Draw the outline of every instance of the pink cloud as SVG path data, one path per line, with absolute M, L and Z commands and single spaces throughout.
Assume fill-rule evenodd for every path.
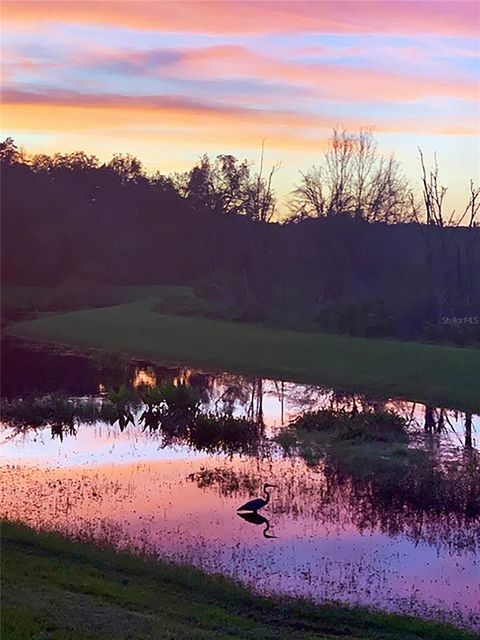
M 59 61 L 58 62 L 50 61 L 39 61 L 27 56 L 18 55 L 5 49 L 2 52 L 2 68 L 10 75 L 18 71 L 21 71 L 41 73 L 46 70 L 61 67 L 63 63 Z
M 477 2 L 470 1 L 406 0 L 356 0 L 311 2 L 299 0 L 262 2 L 218 0 L 183 0 L 152 2 L 127 0 L 119 2 L 82 0 L 59 2 L 52 0 L 7 0 L 2 3 L 4 20 L 31 22 L 69 22 L 104 25 L 173 32 L 193 32 L 215 34 L 247 34 L 296 32 L 307 33 L 397 33 L 402 34 L 427 33 L 441 35 L 476 37 L 478 32 L 479 6 Z
M 406 101 L 435 96 L 444 96 L 475 100 L 478 96 L 478 84 L 472 79 L 431 77 L 409 73 L 390 72 L 371 68 L 359 68 L 325 63 L 305 64 L 275 60 L 240 47 L 215 46 L 207 49 L 190 51 L 175 69 L 182 72 L 182 64 L 187 63 L 189 72 L 218 77 L 230 78 L 235 77 L 285 81 L 293 85 L 308 85 L 319 95 L 334 99 L 384 101 Z
M 285 85 L 286 90 L 298 88 L 320 98 L 335 100 L 379 102 L 405 102 L 437 97 L 451 97 L 474 101 L 478 99 L 478 85 L 476 80 L 465 76 L 447 77 L 438 73 L 431 75 L 418 73 L 391 71 L 367 67 L 357 67 L 321 62 L 308 63 L 275 59 L 236 45 L 215 45 L 209 47 L 174 50 L 132 51 L 125 50 L 89 52 L 85 55 L 79 54 L 77 63 L 89 65 L 113 64 L 124 67 L 125 72 L 134 70 L 135 74 L 156 75 L 161 78 L 215 80 L 255 80 L 266 84 L 273 82 Z M 416 51 L 408 48 L 408 58 L 415 57 Z

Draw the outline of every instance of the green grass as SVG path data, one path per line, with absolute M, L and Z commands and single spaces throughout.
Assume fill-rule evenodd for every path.
M 208 576 L 197 570 L 150 561 L 128 554 L 99 549 L 87 544 L 69 541 L 54 534 L 39 534 L 21 526 L 2 523 L 2 640 L 125 640 L 129 639 L 142 640 L 340 640 L 473 640 L 477 635 L 412 618 L 330 606 L 317 606 L 301 601 L 266 598 L 253 595 L 250 591 L 224 578 Z
M 380 396 L 398 397 L 431 404 L 473 411 L 480 409 L 480 350 L 413 343 L 271 329 L 260 326 L 198 318 L 163 315 L 153 311 L 153 301 L 143 301 L 113 307 L 76 311 L 18 323 L 7 328 L 7 334 L 46 343 L 62 344 L 79 348 L 103 349 L 127 355 L 165 362 L 186 364 L 308 383 L 323 384 L 343 389 Z

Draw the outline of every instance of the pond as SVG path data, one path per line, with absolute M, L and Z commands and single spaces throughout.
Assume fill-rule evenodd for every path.
M 182 368 L 173 369 L 139 362 L 128 364 L 105 358 L 98 360 L 31 349 L 8 343 L 2 350 L 2 389 L 6 406 L 13 406 L 19 398 L 50 397 L 61 392 L 94 412 L 61 426 L 53 419 L 30 424 L 27 419 L 12 422 L 5 411 L 2 425 L 1 516 L 44 529 L 54 529 L 72 536 L 106 541 L 120 548 L 135 548 L 175 562 L 183 562 L 239 579 L 261 592 L 304 596 L 320 602 L 335 601 L 445 620 L 480 630 L 480 458 L 478 449 L 480 417 L 402 401 L 366 398 L 319 387 Z M 133 393 L 166 383 L 195 390 L 204 419 L 185 429 L 163 423 L 154 427 L 145 418 L 145 404 L 137 399 L 129 405 L 133 419 L 124 423 L 96 418 L 96 409 L 105 402 L 108 389 L 124 386 Z M 408 426 L 408 442 L 335 441 L 327 446 L 307 431 L 293 431 L 288 425 L 296 418 L 320 409 L 357 415 L 367 410 L 381 416 L 393 410 Z M 237 508 L 251 498 L 262 496 L 264 483 L 273 483 L 268 504 L 258 513 L 238 514 Z M 234 428 L 216 430 L 219 422 L 230 420 Z

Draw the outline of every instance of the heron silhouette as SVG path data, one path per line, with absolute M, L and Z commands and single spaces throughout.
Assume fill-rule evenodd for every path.
M 263 531 L 263 536 L 268 539 L 269 538 L 277 538 L 277 536 L 267 533 L 271 527 L 269 520 L 255 511 L 254 512 L 238 513 L 236 514 L 246 521 L 252 524 L 256 525 L 260 525 L 265 524 L 266 526 Z
M 260 509 L 264 507 L 269 503 L 270 499 L 270 493 L 267 488 L 277 488 L 276 485 L 265 483 L 263 491 L 266 498 L 257 498 L 249 501 L 237 509 L 237 512 L 252 512 L 256 513 Z

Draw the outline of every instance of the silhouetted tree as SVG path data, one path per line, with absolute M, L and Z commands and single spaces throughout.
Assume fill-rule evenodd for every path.
M 145 177 L 144 169 L 140 160 L 130 154 L 122 154 L 116 153 L 107 166 L 120 177 L 122 184 L 132 183 L 136 183 Z
M 338 133 L 325 169 L 332 182 L 312 182 L 310 206 L 318 195 L 317 215 L 298 216 L 281 224 L 275 220 L 276 202 L 273 185 L 278 166 L 265 168 L 263 147 L 258 167 L 227 154 L 212 160 L 204 155 L 190 171 L 170 177 L 159 172 L 149 175 L 134 156 L 116 155 L 107 164 L 81 151 L 28 157 L 9 138 L 1 145 L 1 259 L 3 284 L 55 285 L 67 300 L 70 290 L 78 288 L 71 300 L 78 300 L 95 285 L 176 283 L 213 286 L 224 298 L 223 305 L 236 320 L 269 320 L 298 326 L 361 335 L 397 335 L 442 340 L 456 338 L 480 341 L 480 327 L 454 333 L 431 331 L 425 320 L 438 320 L 439 303 L 427 305 L 430 290 L 445 309 L 480 316 L 479 191 L 472 185 L 466 212 L 445 225 L 436 214 L 429 213 L 426 225 L 422 207 L 415 202 L 414 224 L 385 224 L 399 218 L 393 212 L 401 200 L 387 197 L 382 185 L 394 184 L 395 165 L 381 160 L 369 133 L 352 139 Z
M 251 173 L 251 164 L 246 160 L 240 161 L 232 155 L 220 155 L 213 161 L 206 155 L 202 156 L 196 166 L 186 173 L 178 174 L 174 177 L 174 183 L 179 192 L 187 201 L 193 210 L 226 215 L 244 215 L 252 220 L 266 222 L 272 219 L 275 209 L 275 200 L 272 187 L 272 180 L 277 167 L 273 167 L 266 178 L 263 174 L 264 167 L 262 146 L 262 151 L 260 169 L 256 175 Z
M 24 162 L 24 156 L 22 151 L 15 145 L 14 141 L 11 137 L 7 137 L 4 141 L 0 143 L 0 162 L 5 165 L 10 165 Z
M 362 129 L 357 133 L 342 131 L 335 129 L 323 158 L 322 163 L 301 174 L 301 181 L 292 194 L 291 207 L 293 214 L 297 216 L 332 216 L 345 214 L 372 222 L 380 221 L 390 223 L 403 222 L 409 219 L 408 195 L 409 189 L 398 162 L 392 154 L 388 159 L 379 154 L 376 143 L 370 130 Z
M 411 208 L 424 242 L 427 271 L 427 281 L 428 303 L 427 319 L 437 323 L 442 316 L 458 314 L 464 316 L 477 310 L 479 305 L 476 303 L 478 282 L 477 274 L 480 267 L 476 229 L 478 225 L 477 221 L 480 211 L 480 188 L 471 181 L 467 203 L 462 214 L 458 215 L 455 210 L 446 211 L 445 198 L 448 189 L 439 182 L 439 169 L 436 156 L 432 167 L 427 168 L 422 150 L 419 149 L 421 171 L 423 207 L 416 206 L 411 196 Z M 468 231 L 461 246 L 455 243 L 456 231 L 466 220 Z

